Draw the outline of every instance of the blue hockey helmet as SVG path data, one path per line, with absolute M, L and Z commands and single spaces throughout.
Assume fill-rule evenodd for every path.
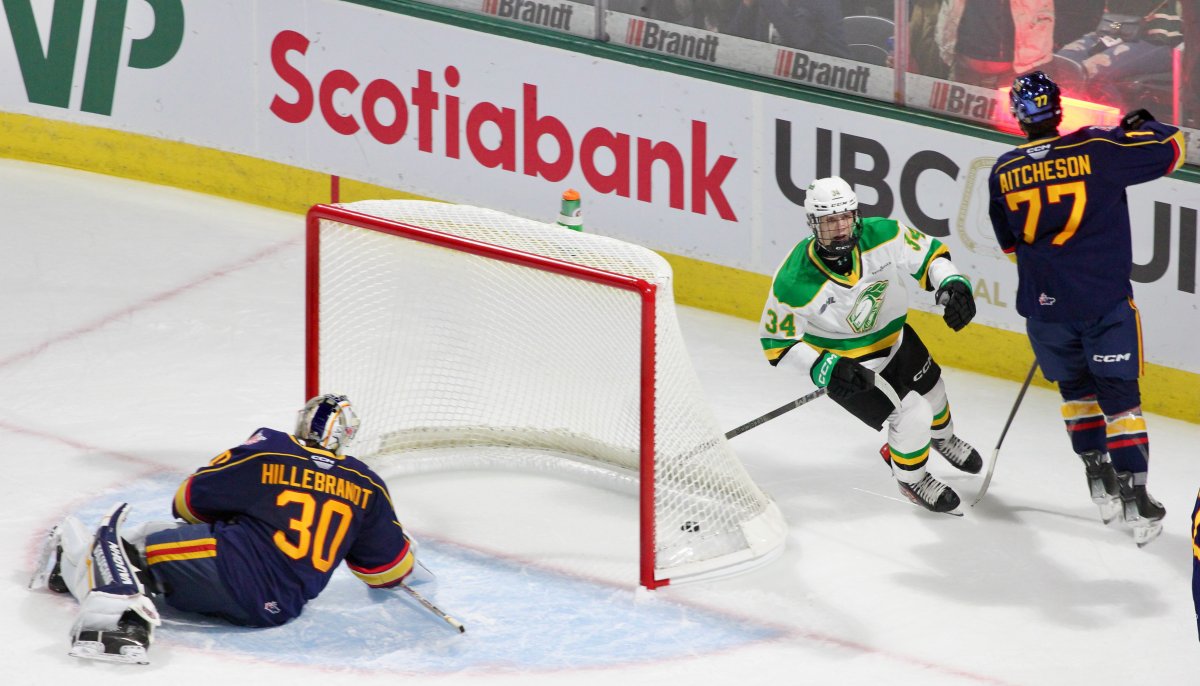
M 1015 118 L 1022 124 L 1027 125 L 1039 124 L 1053 121 L 1056 126 L 1061 120 L 1062 112 L 1060 87 L 1043 72 L 1039 70 L 1015 78 L 1010 93 L 1010 110 Z
M 342 455 L 354 439 L 359 427 L 360 422 L 346 395 L 325 394 L 309 399 L 298 414 L 295 436 L 301 441 L 312 447 L 318 447 Z

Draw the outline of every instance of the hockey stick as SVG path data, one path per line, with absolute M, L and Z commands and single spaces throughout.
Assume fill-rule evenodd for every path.
M 405 584 L 401 583 L 400 586 L 405 591 L 424 608 L 455 629 L 460 633 L 465 633 L 465 626 L 460 622 L 447 614 L 414 589 Z
M 826 394 L 827 388 L 820 388 L 808 394 L 790 402 L 727 432 L 725 438 L 730 439 L 777 417 L 801 406 Z
M 827 388 L 818 388 L 818 389 L 729 431 L 725 435 L 725 439 L 730 439 L 822 396 L 827 394 Z M 900 401 L 896 393 L 889 383 L 881 377 L 879 373 L 873 372 L 875 387 L 885 394 L 896 407 L 900 406 Z
M 989 466 L 982 485 L 972 505 L 972 508 L 979 503 L 986 493 L 993 475 L 1001 445 L 1012 423 L 1024 396 L 1038 368 L 1036 358 L 1023 383 L 992 454 Z

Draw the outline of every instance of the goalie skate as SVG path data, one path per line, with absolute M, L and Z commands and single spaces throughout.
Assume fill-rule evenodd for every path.
M 149 623 L 135 611 L 129 610 L 122 615 L 116 630 L 105 631 L 95 630 L 76 630 L 71 648 L 68 653 L 71 656 L 86 659 L 132 664 L 149 664 L 148 649 L 150 643 L 151 629 Z
M 1134 485 L 1132 472 L 1121 472 L 1117 474 L 1120 490 L 1120 498 L 1123 508 L 1123 515 L 1126 523 L 1131 528 L 1135 542 L 1140 549 L 1159 536 L 1162 531 L 1162 520 L 1165 516 L 1165 507 L 1148 493 L 1145 485 Z
M 1099 509 L 1103 524 L 1109 524 L 1123 509 L 1118 478 L 1108 455 L 1099 451 L 1094 450 L 1084 452 L 1079 455 L 1085 466 L 1085 472 L 1088 484 L 1090 496 Z

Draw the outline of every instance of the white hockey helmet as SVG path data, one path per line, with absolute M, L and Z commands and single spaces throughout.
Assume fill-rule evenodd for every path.
M 825 251 L 837 255 L 846 254 L 852 251 L 861 233 L 857 196 L 849 184 L 840 177 L 833 176 L 815 180 L 807 187 L 804 206 L 808 223 L 820 247 Z M 832 227 L 843 217 L 852 219 L 854 226 L 847 237 L 830 237 Z
M 359 427 L 360 421 L 346 395 L 332 394 L 325 394 L 311 398 L 298 413 L 295 435 L 301 441 L 312 447 L 319 447 L 342 455 L 354 439 Z

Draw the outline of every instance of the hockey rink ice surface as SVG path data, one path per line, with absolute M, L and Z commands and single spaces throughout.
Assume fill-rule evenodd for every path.
M 93 525 L 114 501 L 133 503 L 129 523 L 170 517 L 170 496 L 183 476 L 264 425 L 289 431 L 303 396 L 303 217 L 187 192 L 54 167 L 0 160 L 3 253 L 0 343 L 0 427 L 6 475 L 0 517 L 4 659 L 0 661 L 0 685 L 73 684 L 411 684 L 602 686 L 645 684 L 993 685 L 1182 686 L 1200 683 L 1200 655 L 1191 597 L 1190 513 L 1200 481 L 1200 426 L 1151 415 L 1151 491 L 1169 510 L 1161 538 L 1139 550 L 1123 524 L 1102 525 L 1060 423 L 1056 393 L 1032 387 L 1005 442 L 990 492 L 977 508 L 969 508 L 983 478 L 957 473 L 936 455 L 929 464 L 964 498 L 965 518 L 926 513 L 901 498 L 877 451 L 883 439 L 822 398 L 732 440 L 753 479 L 778 502 L 791 528 L 785 553 L 769 565 L 738 577 L 647 592 L 636 586 L 636 502 L 626 493 L 535 472 L 455 471 L 387 479 L 402 522 L 421 540 L 421 556 L 440 577 L 434 599 L 469 629 L 458 636 L 399 594 L 369 591 L 343 569 L 298 620 L 278 629 L 240 629 L 165 610 L 148 667 L 88 662 L 65 655 L 76 605 L 70 598 L 25 588 L 43 532 L 71 512 Z M 810 390 L 762 361 L 755 323 L 685 307 L 679 314 L 690 355 L 722 429 L 732 428 Z M 1019 384 L 949 369 L 945 374 L 958 432 L 989 459 Z

